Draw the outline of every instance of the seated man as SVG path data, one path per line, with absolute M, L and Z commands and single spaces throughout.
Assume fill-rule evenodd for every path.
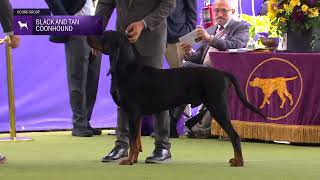
M 214 2 L 215 7 L 214 11 L 215 15 L 215 19 L 216 25 L 208 28 L 207 30 L 199 26 L 197 27 L 196 32 L 197 36 L 202 39 L 202 45 L 194 53 L 190 44 L 182 43 L 181 46 L 185 55 L 185 60 L 193 63 L 200 64 L 211 65 L 210 60 L 208 54 L 212 51 L 226 51 L 227 49 L 231 49 L 244 48 L 249 40 L 248 29 L 249 28 L 246 24 L 241 22 L 235 21 L 232 17 L 236 10 L 232 6 L 232 0 L 218 0 Z
M 192 46 L 183 42 L 181 46 L 184 53 L 186 62 L 183 65 L 183 67 L 208 66 L 212 66 L 209 56 L 209 52 L 214 51 L 225 51 L 228 49 L 233 49 L 242 48 L 246 47 L 249 37 L 248 31 L 249 27 L 244 23 L 235 21 L 232 17 L 237 10 L 232 6 L 235 4 L 234 0 L 214 0 L 214 7 L 215 19 L 216 25 L 213 26 L 206 29 L 199 27 L 196 28 L 196 35 L 202 39 L 202 45 L 195 51 L 192 50 Z M 206 113 L 201 113 L 193 117 L 201 121 L 190 129 L 189 130 L 188 135 L 192 137 L 206 137 L 210 135 L 211 116 L 203 107 L 201 111 Z M 174 117 L 179 117 L 180 113 L 179 115 Z

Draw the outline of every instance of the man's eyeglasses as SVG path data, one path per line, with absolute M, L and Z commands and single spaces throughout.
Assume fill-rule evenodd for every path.
M 224 14 L 225 14 L 233 9 L 220 9 L 216 8 L 215 10 L 214 8 L 214 11 L 216 14 L 220 12 Z

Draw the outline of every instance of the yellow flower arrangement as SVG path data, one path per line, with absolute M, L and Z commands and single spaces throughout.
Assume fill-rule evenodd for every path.
M 249 37 L 252 38 L 256 38 L 256 35 L 260 33 L 264 33 L 269 36 L 273 37 L 277 37 L 278 35 L 276 32 L 276 27 L 272 25 L 269 17 L 265 16 L 250 16 L 245 14 L 241 14 L 240 17 L 241 20 L 244 21 L 250 25 L 249 32 Z
M 306 14 L 308 11 L 309 7 L 308 6 L 304 4 L 304 5 L 301 6 L 301 8 L 304 14 Z
M 319 14 L 320 8 L 320 0 L 270 0 L 268 4 L 268 12 L 267 16 L 272 20 L 271 23 L 277 27 L 277 31 L 279 35 L 286 33 L 289 29 L 293 31 L 302 31 L 307 30 L 311 28 L 318 29 L 320 28 L 320 18 Z

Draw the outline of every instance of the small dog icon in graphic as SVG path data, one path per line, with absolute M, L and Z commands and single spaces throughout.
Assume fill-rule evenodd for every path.
M 22 28 L 26 28 L 28 31 L 28 27 L 27 22 L 24 23 L 20 21 L 18 21 L 19 27 L 20 25 L 20 31 Z

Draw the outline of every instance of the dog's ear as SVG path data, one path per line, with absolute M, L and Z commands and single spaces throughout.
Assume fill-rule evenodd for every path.
M 125 42 L 128 41 L 125 33 L 114 31 L 105 31 L 102 36 L 88 36 L 87 39 L 88 43 L 90 47 L 95 49 L 103 53 L 103 54 L 110 55 L 111 51 L 111 48 L 121 45 Z
M 122 65 L 126 66 L 127 65 L 135 62 L 134 48 L 132 44 L 131 44 L 127 41 L 126 41 L 124 46 L 123 47 L 123 52 L 122 50 L 120 55 L 122 60 L 123 59 L 126 62 L 121 62 L 125 64 Z
M 123 43 L 124 40 L 128 38 L 126 36 L 123 32 L 108 30 L 110 31 L 105 31 L 103 34 L 103 36 L 104 42 L 108 43 L 109 46 L 115 46 Z
M 112 73 L 112 72 L 116 72 L 116 68 L 117 68 L 119 63 L 120 47 L 118 46 L 114 46 L 116 47 L 111 47 L 111 52 L 109 57 L 110 61 L 110 68 L 109 72 Z

